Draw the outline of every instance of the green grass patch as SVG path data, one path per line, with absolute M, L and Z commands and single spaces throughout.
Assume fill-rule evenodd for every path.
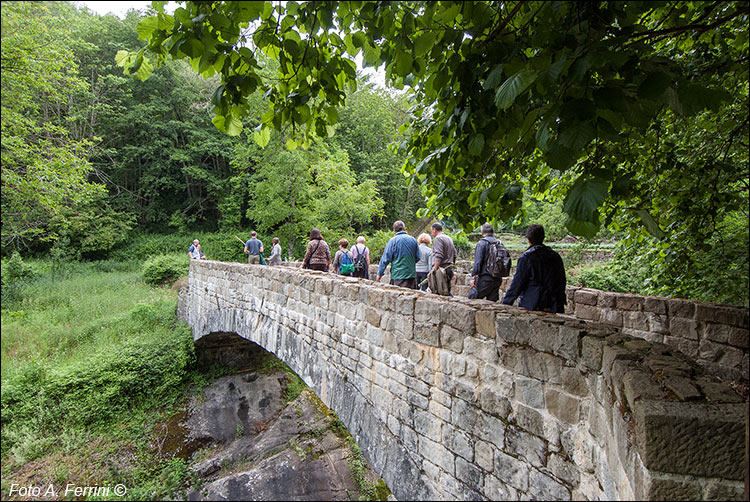
M 2 359 L 2 483 L 19 482 L 41 485 L 53 480 L 60 486 L 71 481 L 82 486 L 99 486 L 123 483 L 128 487 L 127 499 L 169 498 L 185 482 L 186 464 L 178 459 L 163 460 L 153 450 L 150 440 L 154 424 L 164 419 L 185 392 L 186 382 L 193 379 L 194 348 L 190 329 L 175 319 L 177 293 L 168 289 L 148 287 L 141 279 L 140 264 L 111 262 L 54 264 L 33 261 L 28 264 L 34 272 L 18 279 L 20 295 L 11 302 L 3 302 L 1 355 Z

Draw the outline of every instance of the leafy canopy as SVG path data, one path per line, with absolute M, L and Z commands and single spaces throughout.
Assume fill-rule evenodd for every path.
M 523 185 L 538 193 L 555 193 L 564 197 L 568 229 L 580 235 L 593 236 L 601 226 L 604 203 L 626 200 L 632 195 L 632 172 L 651 173 L 658 167 L 651 163 L 633 167 L 638 155 L 632 147 L 650 148 L 649 128 L 667 114 L 682 118 L 717 109 L 732 96 L 712 77 L 746 72 L 748 6 L 742 2 L 301 2 L 185 2 L 171 15 L 164 12 L 164 1 L 153 1 L 154 14 L 138 23 L 139 36 L 149 44 L 142 51 L 118 53 L 117 61 L 129 73 L 144 78 L 168 57 L 190 59 L 193 69 L 205 76 L 222 75 L 212 99 L 216 128 L 237 135 L 247 112 L 247 97 L 258 90 L 270 105 L 254 135 L 260 146 L 269 142 L 271 129 L 284 130 L 293 146 L 331 135 L 347 89 L 356 86 L 355 56 L 361 55 L 366 66 L 383 66 L 390 85 L 412 90 L 411 136 L 400 145 L 409 155 L 404 170 L 420 180 L 430 208 L 448 214 L 467 228 L 485 219 L 502 220 L 520 210 Z M 645 207 L 619 207 L 617 211 L 636 216 L 657 236 L 663 231 Z M 279 61 L 274 79 L 260 78 L 260 53 Z M 701 168 L 689 165 L 693 177 Z

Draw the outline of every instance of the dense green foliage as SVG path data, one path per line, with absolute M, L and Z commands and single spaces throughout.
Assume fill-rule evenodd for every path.
M 165 254 L 151 257 L 143 264 L 143 278 L 146 283 L 152 285 L 163 285 L 171 283 L 180 278 L 188 275 L 190 258 L 185 254 Z
M 280 237 L 285 256 L 300 258 L 311 226 L 320 227 L 329 243 L 363 234 L 377 257 L 396 218 L 412 223 L 435 215 L 453 230 L 470 231 L 486 219 L 500 228 L 521 232 L 530 222 L 543 222 L 551 239 L 568 233 L 621 239 L 623 259 L 635 252 L 640 258 L 638 285 L 643 292 L 747 304 L 748 268 L 748 8 L 741 2 L 285 2 L 187 2 L 168 15 L 158 1 L 145 17 L 133 11 L 124 19 L 94 15 L 67 2 L 3 2 L 2 16 L 2 256 L 21 251 L 24 256 L 50 254 L 59 266 L 70 259 L 147 259 L 157 253 L 181 253 L 197 235 L 209 259 L 244 262 L 240 242 L 257 229 L 268 249 L 271 237 Z M 358 73 L 353 59 L 361 55 L 366 66 L 383 68 L 390 89 L 377 89 Z
M 407 101 L 366 85 L 351 94 L 350 106 L 342 109 L 338 136 L 314 152 L 286 152 L 286 138 L 276 137 L 277 156 L 259 150 L 251 138 L 233 138 L 219 132 L 211 122 L 211 92 L 218 80 L 198 78 L 184 62 L 172 62 L 158 69 L 145 83 L 124 77 L 114 61 L 117 50 L 135 50 L 143 44 L 138 40 L 138 14 L 132 11 L 124 20 L 78 11 L 67 2 L 6 2 L 3 6 L 3 227 L 3 256 L 17 249 L 28 253 L 44 253 L 61 240 L 75 257 L 91 259 L 117 255 L 135 224 L 140 232 L 223 230 L 230 234 L 248 233 L 248 227 L 279 236 L 290 254 L 299 255 L 312 225 L 337 233 L 371 230 L 397 216 L 410 219 L 425 200 L 409 186 L 399 171 L 404 158 L 386 147 L 398 137 L 397 126 L 407 114 Z M 284 212 L 280 170 L 292 168 L 304 173 L 299 180 L 309 201 L 293 205 L 292 217 Z M 267 105 L 258 93 L 249 103 L 248 130 L 260 121 Z M 41 51 L 40 57 L 57 61 L 46 79 L 37 78 L 43 64 L 35 55 Z M 309 192 L 305 183 L 321 178 Z

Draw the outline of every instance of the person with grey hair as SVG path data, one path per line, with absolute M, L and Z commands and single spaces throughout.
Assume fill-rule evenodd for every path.
M 370 255 L 369 249 L 365 244 L 365 237 L 360 235 L 356 240 L 357 243 L 351 249 L 352 257 L 354 261 L 354 271 L 352 276 L 367 279 L 369 279 Z
M 503 304 L 512 305 L 518 297 L 518 306 L 529 310 L 542 311 L 553 313 L 564 313 L 566 301 L 566 277 L 563 262 L 559 254 L 547 246 L 543 244 L 545 233 L 542 225 L 534 224 L 528 227 L 525 234 L 530 246 L 518 259 L 517 268 L 511 285 L 503 298 Z
M 429 234 L 425 233 L 421 233 L 417 239 L 421 255 L 420 259 L 416 264 L 416 276 L 418 287 L 425 292 L 427 289 L 427 277 L 430 269 L 431 263 L 432 249 L 429 247 L 432 240 Z
M 187 252 L 191 259 L 206 259 L 204 254 L 200 250 L 200 244 L 198 239 L 195 239 L 192 244 L 189 248 Z
M 490 223 L 486 223 L 481 226 L 482 237 L 475 247 L 473 268 L 471 273 L 472 277 L 471 287 L 468 298 L 473 299 L 486 299 L 497 302 L 499 298 L 499 290 L 503 277 L 509 275 L 511 264 L 510 255 L 504 245 L 494 235 L 494 228 Z
M 391 264 L 391 275 L 390 284 L 413 289 L 417 289 L 415 264 L 421 257 L 419 247 L 416 239 L 405 232 L 405 225 L 402 221 L 398 220 L 393 225 L 393 230 L 395 234 L 387 243 L 379 264 L 376 280 L 379 282 L 384 274 L 385 270 L 389 263 Z

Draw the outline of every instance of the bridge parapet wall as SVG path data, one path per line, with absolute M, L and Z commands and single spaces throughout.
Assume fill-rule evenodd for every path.
M 715 375 L 729 379 L 747 381 L 750 373 L 750 351 L 749 310 L 745 308 L 691 300 L 610 292 L 588 288 L 568 286 L 566 312 L 580 319 L 598 322 L 630 336 L 664 344 L 683 353 Z M 469 262 L 461 262 L 460 271 L 454 275 L 453 294 L 467 298 L 471 280 Z M 501 294 L 509 288 L 512 276 L 502 280 Z M 370 276 L 375 277 L 378 265 L 371 265 Z M 290 263 L 291 267 L 300 263 Z M 389 279 L 387 270 L 385 280 Z
M 234 332 L 265 347 L 287 363 L 346 424 L 374 468 L 399 499 L 742 499 L 746 404 L 729 387 L 707 376 L 702 368 L 663 344 L 634 338 L 601 323 L 535 313 L 480 300 L 441 297 L 355 279 L 283 267 L 276 268 L 205 261 L 191 263 L 189 285 L 180 295 L 179 315 L 192 327 L 195 340 L 214 332 Z

